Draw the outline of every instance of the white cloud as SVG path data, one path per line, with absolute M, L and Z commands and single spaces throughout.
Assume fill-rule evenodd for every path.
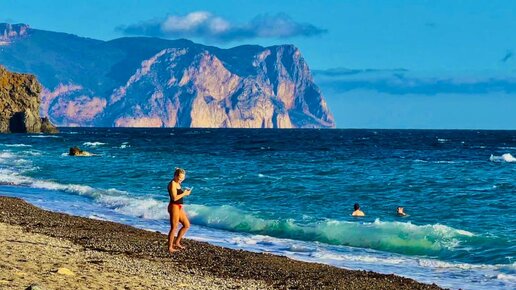
M 297 22 L 292 19 L 286 14 L 268 15 L 260 15 L 245 23 L 233 23 L 228 20 L 207 11 L 198 11 L 183 15 L 169 15 L 165 19 L 157 20 L 153 20 L 137 24 L 117 28 L 126 34 L 137 35 L 143 35 L 161 37 L 167 37 L 202 38 L 206 40 L 222 42 L 256 38 L 285 38 L 297 36 L 309 37 L 325 33 L 327 31 L 310 24 Z

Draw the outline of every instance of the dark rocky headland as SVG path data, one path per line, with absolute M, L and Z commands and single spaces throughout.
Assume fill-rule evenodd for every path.
M 0 66 L 0 133 L 58 133 L 57 128 L 51 124 L 48 118 L 40 118 L 40 95 L 42 87 L 34 75 L 13 73 L 8 71 L 2 66 Z

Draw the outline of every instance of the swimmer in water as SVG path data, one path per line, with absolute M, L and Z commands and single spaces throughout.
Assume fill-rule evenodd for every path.
M 397 215 L 400 216 L 406 216 L 408 215 L 404 212 L 404 208 L 402 207 L 397 207 Z
M 353 211 L 352 216 L 357 217 L 361 217 L 365 216 L 364 212 L 360 210 L 360 205 L 357 203 L 355 203 L 354 206 L 354 213 Z

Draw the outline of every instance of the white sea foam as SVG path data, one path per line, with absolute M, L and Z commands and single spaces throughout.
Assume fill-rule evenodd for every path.
M 500 156 L 491 155 L 490 157 L 490 161 L 495 162 L 507 162 L 511 163 L 512 162 L 516 162 L 516 158 L 514 157 L 509 153 L 506 153 Z
M 369 263 L 390 264 L 395 265 L 407 262 L 408 259 L 406 259 L 399 257 L 382 257 L 373 255 L 361 254 L 347 254 L 335 253 L 327 251 L 320 251 L 313 254 L 312 257 L 314 257 L 323 260 L 341 261 L 354 262 Z
M 470 148 L 475 148 L 484 149 L 488 147 L 483 145 L 482 145 L 480 146 L 473 146 Z
M 32 162 L 28 160 L 24 159 L 17 159 L 12 162 L 15 165 L 23 165 L 32 164 Z
M 427 160 L 415 159 L 414 162 L 419 163 L 425 163 L 442 164 L 455 164 L 460 162 L 458 161 L 446 160 L 428 161 Z M 470 161 L 459 161 L 464 163 L 468 162 Z
M 500 274 L 497 275 L 497 279 L 509 282 L 513 282 L 516 283 L 516 275 L 513 275 L 500 273 Z
M 40 156 L 43 154 L 39 151 L 33 150 L 24 150 L 26 151 L 22 151 L 21 154 L 31 156 Z
M 9 169 L 0 169 L 0 182 L 15 185 L 19 185 L 42 189 L 63 191 L 75 193 L 82 195 L 88 195 L 93 197 L 98 195 L 98 190 L 89 186 L 84 185 L 68 184 L 63 184 L 51 181 L 40 180 L 30 177 L 21 175 L 20 173 Z
M 67 191 L 68 192 L 77 193 L 81 195 L 86 195 L 94 197 L 100 193 L 96 189 L 86 185 L 68 184 L 61 184 L 56 182 L 50 181 L 38 180 L 28 179 L 27 181 L 31 183 L 30 185 L 31 187 L 44 189 L 53 190 Z
M 32 145 L 22 144 L 5 144 L 6 147 L 32 147 Z
M 470 237 L 476 236 L 474 234 L 468 231 L 458 229 L 456 230 L 458 234 Z
M 308 247 L 294 244 L 287 248 L 288 251 L 293 252 L 310 253 L 315 251 L 315 248 L 311 247 Z
M 8 169 L 16 170 L 12 172 L 18 172 L 22 173 L 32 171 L 38 168 L 33 166 L 32 161 L 26 159 L 19 156 L 21 154 L 16 154 L 10 151 L 1 151 L 0 154 L 0 165 L 5 165 L 3 166 L 7 166 Z M 23 151 L 21 155 L 29 155 L 24 152 Z
M 98 215 L 91 215 L 89 216 L 88 217 L 88 218 L 93 219 L 105 221 L 106 221 L 110 220 L 104 217 L 102 217 Z
M 230 239 L 230 242 L 235 245 L 255 245 L 259 243 L 263 236 L 259 235 L 254 235 L 254 236 L 247 237 L 249 236 L 240 236 L 234 237 Z
M 45 135 L 41 134 L 43 135 L 29 135 L 26 137 L 33 138 L 60 138 L 60 136 L 52 135 Z
M 260 178 L 267 178 L 277 180 L 281 179 L 281 177 L 277 177 L 263 174 L 259 173 L 258 176 Z
M 492 270 L 501 268 L 497 265 L 478 264 L 458 263 L 454 263 L 448 262 L 432 259 L 418 259 L 418 263 L 420 266 L 432 268 L 443 269 L 469 270 L 474 270 L 472 269 L 481 270 L 486 270 L 488 269 Z
M 97 202 L 124 214 L 131 216 L 139 217 L 147 219 L 162 219 L 169 218 L 166 209 L 167 204 L 153 199 L 141 199 L 128 197 L 128 192 L 115 189 L 104 189 L 94 188 L 88 185 L 72 184 L 63 184 L 52 181 L 40 180 L 21 175 L 17 172 L 7 169 L 0 169 L 0 183 L 24 186 L 41 189 L 67 192 L 87 196 L 94 198 Z
M 107 143 L 97 142 L 84 142 L 83 144 L 84 146 L 95 147 L 100 145 L 104 145 Z
M 147 219 L 159 220 L 162 219 L 168 219 L 169 217 L 167 210 L 168 203 L 150 198 L 144 199 L 130 197 L 117 195 L 103 195 L 99 197 L 98 196 L 97 201 L 109 207 L 114 208 L 118 212 L 131 216 Z
M 316 261 L 347 268 L 371 270 L 383 273 L 396 273 L 400 275 L 413 278 L 419 281 L 430 283 L 437 283 L 441 286 L 456 289 L 460 288 L 475 289 L 487 289 L 491 284 L 494 288 L 509 289 L 514 289 L 515 284 L 514 275 L 503 272 L 506 265 L 471 264 L 446 262 L 434 259 L 425 259 L 378 252 L 372 252 L 368 253 L 352 251 L 352 253 L 339 252 L 343 250 L 335 251 L 320 249 L 309 256 Z M 288 256 L 296 258 L 297 257 L 287 254 Z M 482 280 L 482 284 L 477 283 Z
M 0 152 L 0 158 L 5 159 L 15 158 L 17 156 L 12 153 L 7 151 L 2 151 L 4 152 Z

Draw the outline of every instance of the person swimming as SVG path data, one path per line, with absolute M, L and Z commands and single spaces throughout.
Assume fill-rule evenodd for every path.
M 360 210 L 360 205 L 357 203 L 355 203 L 354 206 L 354 210 L 352 214 L 352 216 L 357 217 L 361 217 L 365 216 L 365 213 L 364 212 Z
M 182 181 L 185 179 L 186 175 L 185 169 L 175 168 L 173 179 L 168 183 L 168 191 L 170 198 L 170 202 L 168 206 L 168 210 L 170 217 L 170 222 L 171 228 L 168 235 L 168 247 L 170 254 L 180 249 L 186 248 L 180 243 L 183 237 L 190 227 L 190 222 L 183 206 L 183 198 L 191 194 L 191 189 L 183 190 L 181 186 Z M 180 222 L 182 226 L 175 238 L 175 233 L 178 228 Z
M 406 216 L 408 215 L 404 212 L 404 208 L 402 207 L 397 207 L 397 215 L 400 216 Z

